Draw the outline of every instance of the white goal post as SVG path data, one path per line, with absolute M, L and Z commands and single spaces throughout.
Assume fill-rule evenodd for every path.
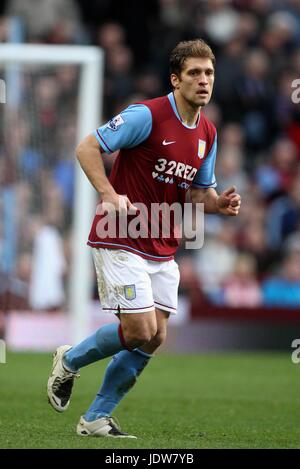
M 11 63 L 18 66 L 27 65 L 77 65 L 81 66 L 79 85 L 78 118 L 77 123 L 77 138 L 78 142 L 99 125 L 102 112 L 103 66 L 103 50 L 90 46 L 54 45 L 8 44 L 0 44 L 0 65 L 8 70 Z M 72 340 L 74 344 L 86 336 L 88 326 L 87 321 L 88 308 L 93 282 L 91 275 L 91 255 L 86 243 L 88 234 L 95 209 L 96 199 L 97 194 L 76 162 L 73 216 L 72 243 L 72 262 L 70 278 L 69 307 L 72 320 Z M 10 82 L 6 83 L 7 97 L 10 97 Z

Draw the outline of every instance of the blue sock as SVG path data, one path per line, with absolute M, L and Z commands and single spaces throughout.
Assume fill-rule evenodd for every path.
M 139 374 L 140 374 L 147 364 L 152 355 L 144 352 L 136 348 L 135 350 L 131 351 L 124 350 L 115 355 L 109 363 L 105 373 L 103 383 L 95 399 L 86 413 L 84 417 L 86 421 L 92 421 L 101 417 L 110 415 L 115 408 L 128 391 L 133 387 Z
M 120 325 L 116 323 L 103 326 L 93 334 L 71 349 L 64 355 L 64 364 L 69 371 L 76 372 L 82 367 L 104 358 L 111 356 L 116 353 L 125 348 L 123 343 L 121 341 L 120 335 L 122 336 L 119 330 Z

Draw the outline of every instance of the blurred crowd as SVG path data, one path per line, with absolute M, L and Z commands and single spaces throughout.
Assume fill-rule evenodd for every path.
M 181 294 L 197 297 L 198 304 L 213 304 L 234 307 L 255 307 L 259 306 L 300 307 L 300 103 L 300 38 L 300 0 L 154 0 L 142 2 L 135 0 L 122 1 L 96 0 L 5 0 L 0 9 L 0 42 L 14 41 L 15 24 L 24 42 L 54 44 L 93 44 L 105 50 L 104 122 L 132 102 L 161 95 L 170 91 L 168 61 L 170 50 L 181 40 L 201 37 L 210 44 L 216 56 L 216 78 L 213 99 L 204 111 L 218 129 L 218 153 L 216 171 L 219 193 L 233 183 L 242 197 L 242 207 L 239 217 L 231 219 L 213 215 L 205 216 L 205 245 L 198 251 L 179 249 L 177 258 L 181 273 Z M 79 69 L 71 66 L 25 69 L 20 74 L 18 103 L 14 106 L 5 105 L 1 113 L 0 168 L 1 195 L 0 202 L 0 306 L 5 309 L 26 308 L 53 310 L 66 307 L 67 282 L 71 257 L 72 207 L 74 192 L 74 149 L 76 145 L 76 125 Z M 109 174 L 115 155 L 105 157 L 106 170 Z

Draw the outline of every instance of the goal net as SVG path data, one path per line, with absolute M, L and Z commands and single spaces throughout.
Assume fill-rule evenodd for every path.
M 25 309 L 40 311 L 66 311 L 70 314 L 72 329 L 71 340 L 76 342 L 82 339 L 87 331 L 87 314 L 94 280 L 90 254 L 86 242 L 96 203 L 96 193 L 88 181 L 75 158 L 75 148 L 77 143 L 99 125 L 102 105 L 103 53 L 99 48 L 80 46 L 20 45 L 0 44 L 0 78 L 3 85 L 0 108 L 0 282 L 1 309 L 7 311 L 17 309 Z

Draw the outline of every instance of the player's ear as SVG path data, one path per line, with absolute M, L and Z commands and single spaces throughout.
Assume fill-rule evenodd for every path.
M 171 83 L 174 89 L 178 89 L 180 86 L 180 80 L 178 76 L 176 74 L 172 73 L 170 77 Z

